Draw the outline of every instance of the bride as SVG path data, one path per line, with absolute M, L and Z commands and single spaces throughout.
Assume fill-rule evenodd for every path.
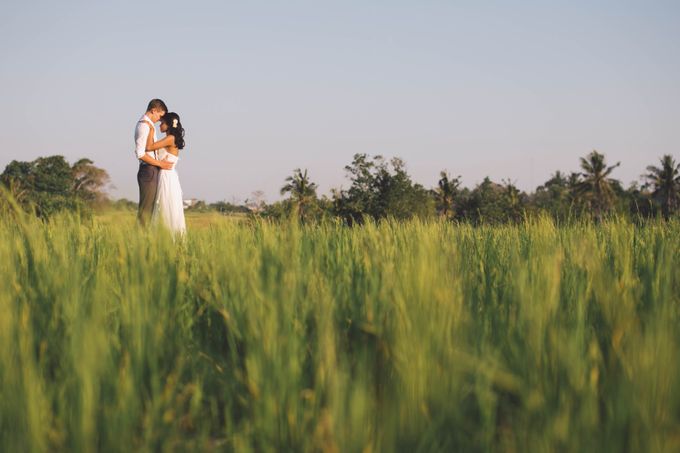
M 179 159 L 179 151 L 185 147 L 184 130 L 181 124 L 179 114 L 172 112 L 168 112 L 161 119 L 160 131 L 167 135 L 158 141 L 154 142 L 155 128 L 151 124 L 151 132 L 147 139 L 146 151 L 157 151 L 157 159 L 174 163 L 171 170 L 160 170 L 155 203 L 152 219 L 156 220 L 161 219 L 164 225 L 174 234 L 183 235 L 186 230 L 183 205 L 182 192 L 178 175 L 175 169 L 176 163 Z

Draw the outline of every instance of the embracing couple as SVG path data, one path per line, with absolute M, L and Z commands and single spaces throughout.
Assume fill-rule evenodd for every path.
M 135 131 L 135 154 L 140 163 L 137 177 L 139 188 L 138 222 L 143 226 L 160 222 L 175 235 L 183 235 L 186 230 L 183 207 L 182 192 L 178 175 L 175 169 L 180 150 L 184 148 L 184 131 L 178 113 L 169 112 L 164 102 L 159 99 L 154 99 L 149 102 L 146 112 L 138 122 Z M 160 131 L 166 135 L 156 141 L 155 123 L 160 122 Z

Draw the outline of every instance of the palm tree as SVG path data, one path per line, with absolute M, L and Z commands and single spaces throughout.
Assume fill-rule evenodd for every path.
M 598 221 L 602 220 L 602 215 L 606 212 L 610 210 L 615 197 L 614 187 L 617 181 L 608 177 L 620 164 L 620 161 L 611 166 L 607 166 L 605 160 L 605 156 L 594 150 L 587 156 L 580 159 L 580 165 L 583 172 L 579 175 L 583 178 L 576 186 L 577 194 L 583 197 L 593 210 L 594 216 Z
M 437 212 L 443 217 L 448 218 L 453 215 L 454 205 L 460 184 L 460 177 L 451 178 L 449 174 L 445 171 L 440 171 L 440 179 L 438 182 L 438 187 L 433 190 L 433 194 L 435 199 Z
M 316 200 L 316 193 L 317 185 L 309 180 L 307 169 L 304 170 L 304 173 L 298 168 L 294 170 L 293 175 L 286 178 L 286 184 L 280 190 L 281 195 L 290 194 L 290 198 L 298 215 L 300 220 L 304 220 L 309 206 Z
M 664 155 L 660 160 L 661 167 L 651 166 L 646 167 L 649 173 L 643 176 L 652 187 L 653 190 L 652 195 L 661 205 L 662 212 L 665 218 L 669 218 L 678 207 L 680 195 L 680 164 L 677 164 L 671 155 Z

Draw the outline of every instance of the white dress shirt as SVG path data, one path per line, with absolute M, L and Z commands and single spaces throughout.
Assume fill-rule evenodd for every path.
M 151 130 L 149 126 L 144 122 L 147 121 L 153 123 L 148 117 L 147 115 L 143 115 L 143 116 L 138 122 L 136 126 L 135 133 L 135 155 L 137 159 L 141 159 L 145 153 L 151 157 L 156 159 L 156 153 L 153 151 L 146 151 L 146 145 L 148 136 Z M 155 141 L 155 133 L 154 136 L 154 143 Z

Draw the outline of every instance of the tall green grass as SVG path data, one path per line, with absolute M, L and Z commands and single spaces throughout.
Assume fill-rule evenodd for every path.
M 332 224 L 311 226 L 229 223 L 191 230 L 184 241 L 173 242 L 167 235 L 143 232 L 129 222 L 106 224 L 61 216 L 48 224 L 19 217 L 0 221 L 0 451 L 181 451 L 190 450 L 263 451 L 678 451 L 680 447 L 680 224 L 674 223 L 638 227 L 625 222 L 557 227 L 547 219 L 517 226 L 475 228 L 436 222 L 388 222 L 352 228 Z

